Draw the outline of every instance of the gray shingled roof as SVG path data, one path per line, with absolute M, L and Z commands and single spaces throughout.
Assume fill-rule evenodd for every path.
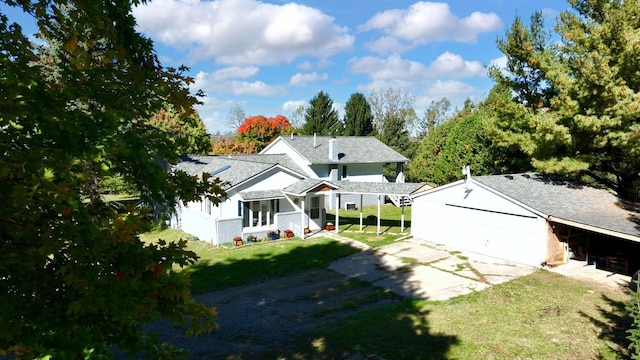
M 185 171 L 187 174 L 201 176 L 203 172 L 212 174 L 215 173 L 214 177 L 219 177 L 221 181 L 228 183 L 230 188 L 265 171 L 278 165 L 279 164 L 284 167 L 286 155 L 252 155 L 254 156 L 236 155 L 202 156 L 191 155 L 182 157 L 180 161 L 175 166 L 176 169 Z M 258 157 L 262 158 L 258 162 Z M 288 168 L 293 171 L 297 170 Z M 300 169 L 296 165 L 295 168 Z
M 269 199 L 284 198 L 284 195 L 280 189 L 273 190 L 269 190 L 249 191 L 243 191 L 239 193 L 245 201 L 251 201 L 264 200 Z
M 312 179 L 304 179 L 297 182 L 283 189 L 284 192 L 290 194 L 301 195 L 306 193 L 312 190 L 323 183 L 330 184 L 334 189 L 338 187 L 327 180 L 311 178 Z
M 635 236 L 640 236 L 640 204 L 624 201 L 606 190 L 577 185 L 553 176 L 532 173 L 526 174 L 500 175 L 473 177 L 473 180 L 500 192 L 546 215 L 579 223 Z
M 339 188 L 336 192 L 340 193 L 365 194 L 397 195 L 398 196 L 402 195 L 407 196 L 411 194 L 415 191 L 422 188 L 425 184 L 419 183 L 391 183 L 369 182 L 339 181 L 331 182 L 339 186 Z
M 372 136 L 364 136 L 360 137 L 354 136 L 336 137 L 339 156 L 339 161 L 333 161 L 329 159 L 329 140 L 333 137 L 329 136 L 316 136 L 314 147 L 314 136 L 299 136 L 289 137 L 283 136 L 280 138 L 288 144 L 312 164 L 325 164 L 338 163 L 342 164 L 357 163 L 364 163 L 407 162 L 408 159 Z

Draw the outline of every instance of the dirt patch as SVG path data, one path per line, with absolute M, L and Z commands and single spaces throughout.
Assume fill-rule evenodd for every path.
M 373 242 L 385 240 L 385 237 L 381 236 L 373 236 L 369 238 L 368 237 L 367 241 Z
M 400 301 L 401 297 L 357 279 L 350 278 L 327 269 L 317 269 L 289 276 L 262 281 L 247 285 L 195 296 L 196 300 L 208 306 L 216 306 L 219 314 L 218 322 L 220 329 L 216 332 L 195 337 L 185 337 L 183 328 L 166 323 L 157 323 L 150 327 L 163 340 L 190 351 L 190 359 L 241 359 L 255 358 L 263 351 L 281 347 L 286 350 L 287 339 L 304 331 L 322 325 L 332 323 L 365 309 Z

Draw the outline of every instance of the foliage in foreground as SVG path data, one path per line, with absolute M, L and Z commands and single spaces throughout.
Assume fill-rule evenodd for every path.
M 182 172 L 169 173 L 158 160 L 176 161 L 179 151 L 166 134 L 146 121 L 165 104 L 171 104 L 175 110 L 189 114 L 195 101 L 186 88 L 192 80 L 182 75 L 185 69 L 164 69 L 155 56 L 151 42 L 136 32 L 130 2 L 5 0 L 3 6 L 15 6 L 38 24 L 43 47 L 33 44 L 19 26 L 0 14 L 0 119 L 0 204 L 0 333 L 0 352 L 14 354 L 22 358 L 71 358 L 98 357 L 113 346 L 131 355 L 144 350 L 151 358 L 166 350 L 141 330 L 143 325 L 160 318 L 183 323 L 190 316 L 193 333 L 215 329 L 215 311 L 196 303 L 191 296 L 187 277 L 173 270 L 173 265 L 184 266 L 194 263 L 198 255 L 185 249 L 185 242 L 143 244 L 136 235 L 145 228 L 145 211 L 132 207 L 118 213 L 102 199 L 99 185 L 103 179 L 119 175 L 132 186 L 146 204 L 171 204 L 196 199 L 206 194 L 216 203 L 223 192 L 216 181 L 201 181 Z

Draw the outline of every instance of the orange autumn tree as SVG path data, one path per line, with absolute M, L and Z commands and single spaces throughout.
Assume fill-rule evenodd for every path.
M 279 115 L 275 117 L 267 118 L 261 115 L 248 117 L 238 129 L 238 134 L 233 140 L 225 141 L 221 141 L 214 145 L 213 150 L 214 154 L 247 154 L 259 152 L 278 136 L 289 134 L 295 130 L 291 125 L 286 117 Z

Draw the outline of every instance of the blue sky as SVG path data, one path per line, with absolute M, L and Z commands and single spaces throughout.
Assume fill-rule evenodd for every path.
M 504 63 L 504 58 L 496 45 L 496 39 L 503 36 L 517 13 L 527 22 L 534 10 L 542 10 L 549 28 L 553 25 L 559 12 L 569 7 L 565 1 L 551 0 L 452 0 L 444 2 L 422 2 L 398 0 L 301 0 L 297 2 L 270 0 L 152 0 L 134 10 L 140 31 L 152 39 L 163 66 L 187 65 L 195 81 L 193 89 L 201 89 L 207 95 L 198 110 L 209 132 L 227 132 L 236 130 L 225 124 L 231 109 L 239 104 L 247 115 L 290 116 L 297 107 L 304 105 L 321 90 L 329 94 L 337 109 L 341 112 L 350 95 L 358 91 L 367 97 L 374 89 L 404 88 L 416 95 L 415 109 L 420 117 L 431 101 L 446 97 L 459 108 L 467 97 L 475 101 L 483 99 L 492 86 L 492 81 L 486 77 L 486 65 Z

